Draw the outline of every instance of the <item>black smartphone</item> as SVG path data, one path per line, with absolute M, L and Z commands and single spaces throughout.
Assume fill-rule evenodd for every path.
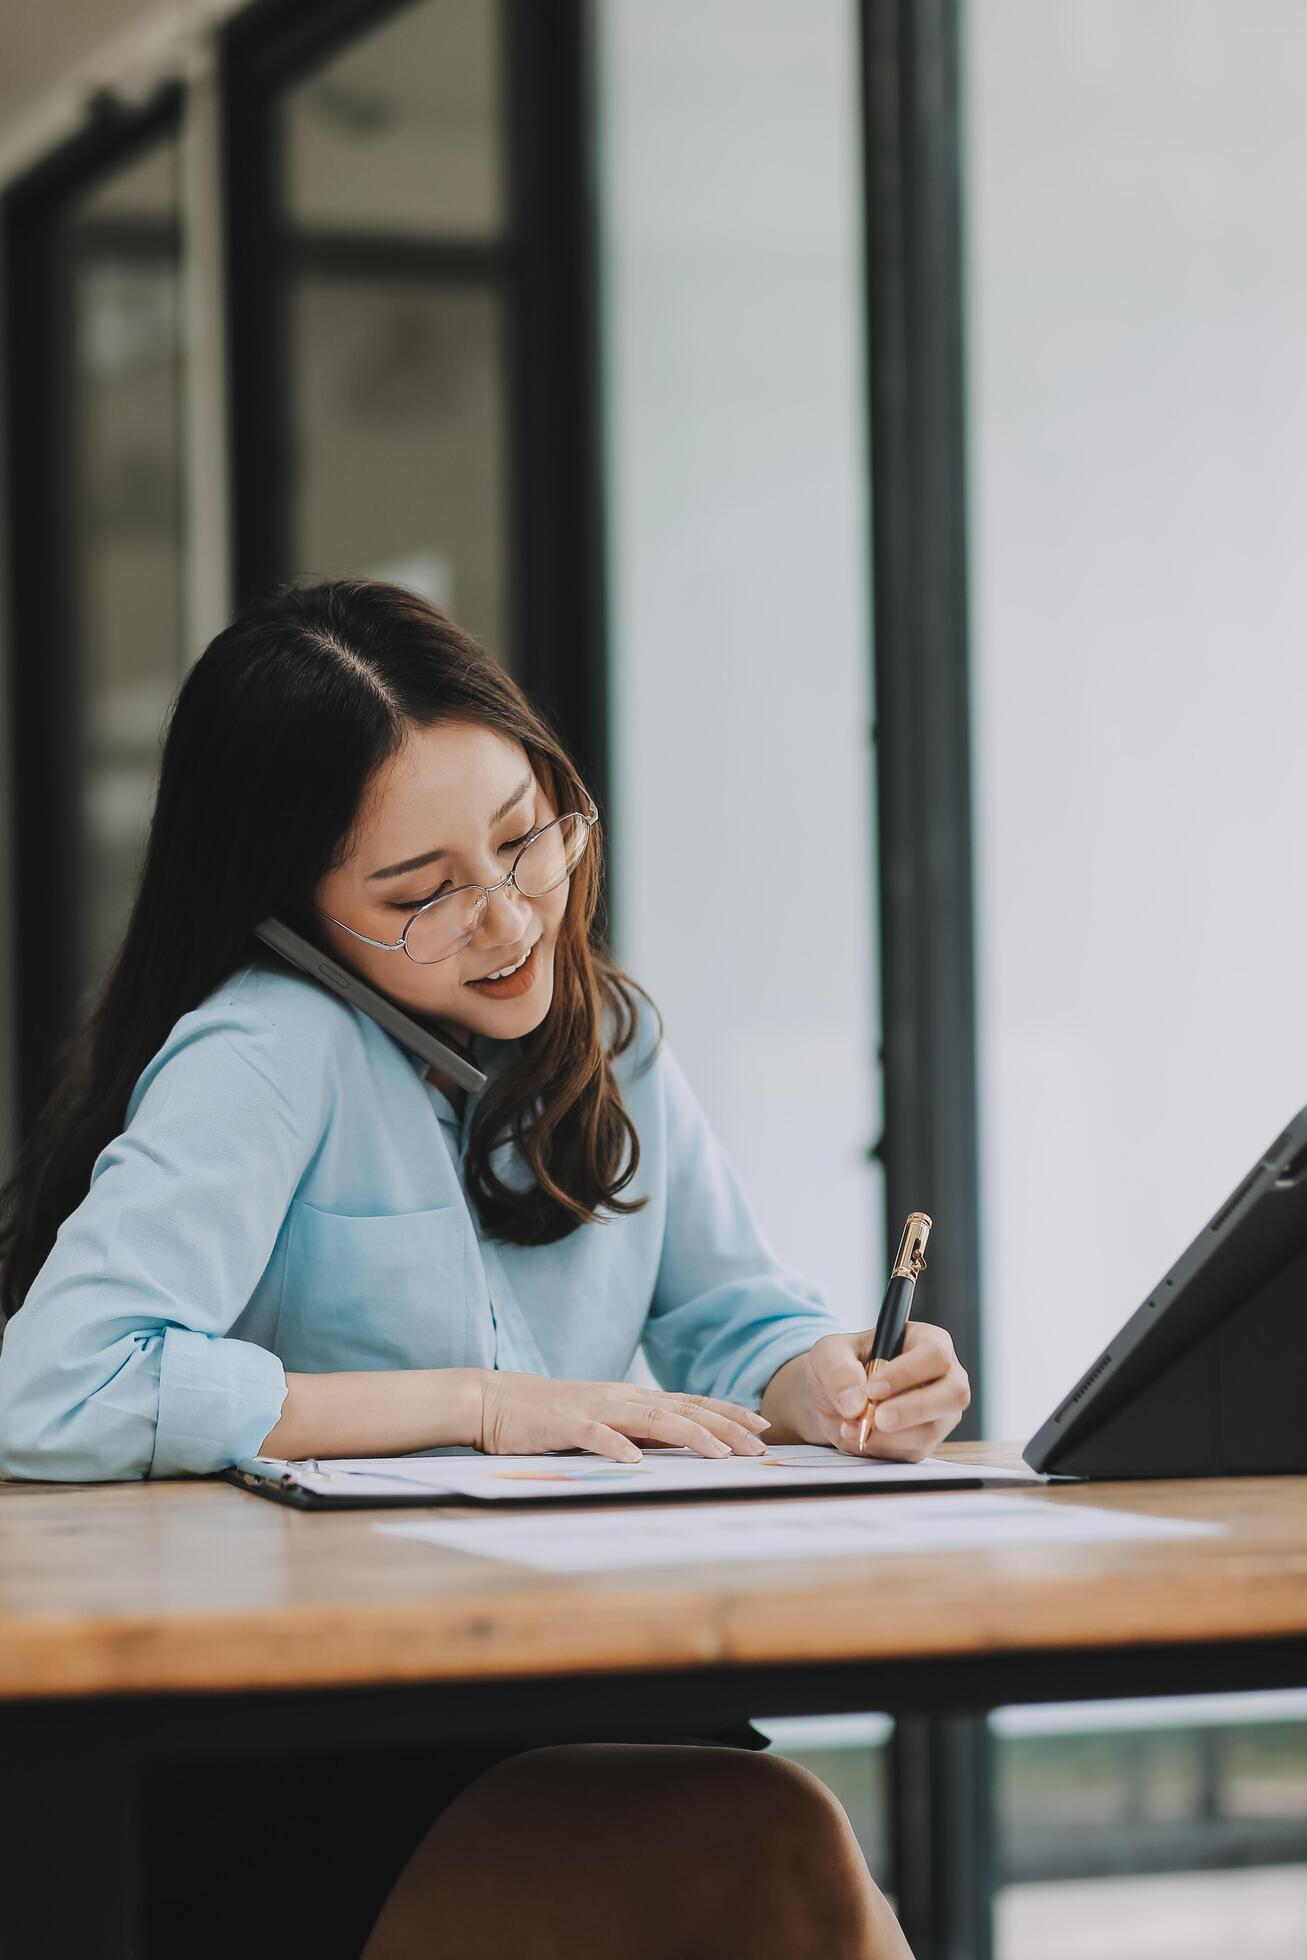
M 329 987 L 375 1021 L 405 1047 L 465 1089 L 481 1089 L 488 1077 L 473 1065 L 462 1050 L 437 1038 L 391 1001 L 273 915 L 254 928 L 258 937 L 298 969 Z

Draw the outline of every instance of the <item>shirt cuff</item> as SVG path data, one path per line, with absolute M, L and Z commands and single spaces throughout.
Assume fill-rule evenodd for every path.
M 240 1457 L 254 1455 L 279 1418 L 288 1390 L 283 1363 L 278 1356 L 256 1344 L 228 1336 L 213 1336 L 172 1326 L 165 1330 L 160 1370 L 156 1437 L 149 1477 L 160 1478 L 189 1474 L 211 1474 L 233 1465 Z
M 747 1347 L 714 1393 L 722 1399 L 729 1400 L 759 1412 L 762 1398 L 772 1377 L 785 1362 L 807 1352 L 816 1340 L 832 1333 L 847 1333 L 851 1331 L 842 1323 L 826 1317 L 809 1321 L 788 1319 L 781 1329 L 755 1346 Z

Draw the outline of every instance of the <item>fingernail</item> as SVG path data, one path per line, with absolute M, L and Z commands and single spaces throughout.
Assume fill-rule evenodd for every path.
M 747 1412 L 749 1420 L 756 1426 L 760 1428 L 771 1426 L 771 1419 L 765 1417 L 760 1414 L 753 1412 Z
M 899 1418 L 897 1412 L 889 1408 L 878 1410 L 877 1417 L 877 1426 L 881 1428 L 892 1428 L 897 1426 Z
M 837 1405 L 842 1412 L 851 1415 L 859 1414 L 865 1406 L 866 1393 L 850 1386 L 841 1391 L 837 1398 Z
M 870 1398 L 880 1398 L 892 1392 L 892 1385 L 878 1376 L 869 1381 L 867 1393 Z

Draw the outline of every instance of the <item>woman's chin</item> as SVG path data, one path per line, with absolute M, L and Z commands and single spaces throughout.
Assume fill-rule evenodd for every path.
M 544 1018 L 552 999 L 552 952 L 550 948 L 532 985 L 525 994 L 498 1000 L 479 991 L 475 986 L 464 983 L 456 1006 L 446 1009 L 423 1009 L 408 1007 L 406 1011 L 431 1033 L 468 1045 L 474 1032 L 511 1038 L 531 1030 Z
M 507 1039 L 529 1031 L 543 1020 L 552 1001 L 552 963 L 546 962 L 542 966 L 532 987 L 524 994 L 498 1001 L 488 996 L 478 996 L 476 1003 L 478 1010 L 477 1030 L 492 1035 L 502 1033 Z M 467 991 L 475 996 L 478 990 L 470 987 Z

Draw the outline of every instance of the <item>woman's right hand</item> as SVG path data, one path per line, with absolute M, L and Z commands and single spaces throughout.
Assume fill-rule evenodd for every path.
M 559 1380 L 531 1374 L 485 1370 L 482 1374 L 478 1449 L 495 1454 L 532 1454 L 579 1448 L 623 1462 L 640 1461 L 642 1453 L 630 1439 L 637 1436 L 655 1444 L 687 1447 L 707 1456 L 762 1453 L 766 1446 L 757 1432 L 769 1426 L 766 1418 L 738 1404 L 703 1396 L 676 1394 L 638 1383 Z

